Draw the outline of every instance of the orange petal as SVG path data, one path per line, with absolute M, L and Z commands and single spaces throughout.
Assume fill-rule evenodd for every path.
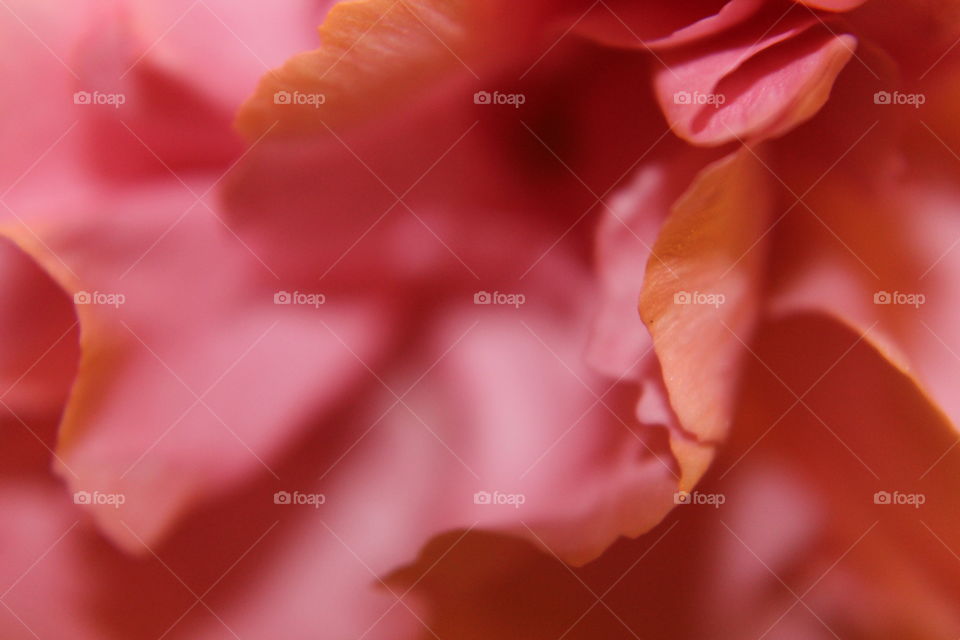
M 955 553 L 960 541 L 955 505 L 960 483 L 955 431 L 911 376 L 893 366 L 860 331 L 821 314 L 794 314 L 759 330 L 744 380 L 744 400 L 737 418 L 737 434 L 724 461 L 718 463 L 723 475 L 757 484 L 769 482 L 764 476 L 748 472 L 743 468 L 756 463 L 776 471 L 790 470 L 809 504 L 808 538 L 787 554 L 783 538 L 770 535 L 770 511 L 727 515 L 724 520 L 768 566 L 764 567 L 732 537 L 729 544 L 774 594 L 782 587 L 770 573 L 813 585 L 805 601 L 833 628 L 859 629 L 855 637 L 954 637 L 960 627 L 960 614 L 955 595 L 960 585 Z M 752 603 L 742 601 L 746 590 L 734 587 L 725 576 L 717 576 L 709 593 L 736 592 L 735 598 L 720 601 L 718 609 L 727 608 L 728 623 L 740 624 L 744 611 L 757 612 L 764 595 L 756 586 Z M 760 623 L 757 634 L 777 620 L 780 611 L 770 611 Z M 801 502 L 781 493 L 776 500 L 797 509 Z M 732 487 L 728 494 L 730 505 L 739 504 Z M 739 559 L 728 553 L 723 562 L 728 566 Z M 783 565 L 771 562 L 773 552 L 783 557 Z M 793 600 L 785 593 L 783 611 Z
M 337 125 L 364 119 L 374 113 L 388 112 L 406 97 L 452 74 L 471 74 L 463 59 L 472 45 L 471 34 L 483 29 L 481 12 L 463 0 L 355 0 L 334 5 L 319 30 L 323 45 L 319 49 L 294 56 L 279 69 L 264 76 L 257 90 L 241 109 L 237 125 L 245 134 L 255 137 L 275 126 L 278 132 L 306 132 L 325 131 L 324 122 L 335 129 Z
M 709 462 L 709 454 L 690 455 L 723 439 L 730 425 L 736 381 L 743 341 L 748 341 L 757 308 L 762 250 L 753 246 L 760 242 L 767 225 L 767 200 L 762 170 L 751 149 L 746 148 L 707 167 L 674 207 L 661 232 L 649 259 L 640 305 L 641 315 L 652 335 L 673 409 L 687 435 L 675 435 L 673 448 L 684 465 L 682 487 L 689 487 L 697 481 Z

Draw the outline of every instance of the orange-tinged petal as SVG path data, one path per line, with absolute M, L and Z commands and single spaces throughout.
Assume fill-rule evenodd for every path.
M 651 345 L 650 335 L 643 327 L 637 312 L 637 302 L 644 279 L 644 272 L 661 226 L 676 201 L 688 189 L 694 178 L 710 161 L 718 157 L 717 152 L 702 150 L 697 154 L 684 149 L 663 159 L 651 160 L 648 165 L 638 170 L 632 181 L 623 187 L 610 199 L 596 232 L 597 273 L 602 294 L 587 355 L 591 365 L 616 379 L 641 364 Z
M 278 132 L 316 132 L 325 130 L 324 123 L 335 129 L 339 125 L 364 119 L 372 114 L 390 111 L 411 94 L 459 72 L 471 73 L 463 59 L 471 43 L 471 33 L 481 29 L 481 11 L 462 0 L 353 0 L 334 5 L 319 30 L 322 44 L 319 50 L 298 54 L 279 69 L 264 76 L 257 90 L 241 109 L 237 124 L 243 132 L 255 137 L 275 127 Z
M 743 467 L 762 461 L 783 470 L 789 469 L 819 515 L 804 544 L 795 544 L 792 557 L 786 555 L 782 539 L 769 535 L 762 511 L 748 520 L 735 517 L 724 521 L 779 574 L 813 586 L 807 602 L 834 628 L 859 628 L 864 637 L 877 637 L 896 628 L 898 637 L 953 637 L 960 628 L 960 613 L 955 596 L 959 584 L 954 551 L 960 543 L 960 527 L 956 515 L 956 497 L 960 487 L 955 433 L 949 422 L 910 375 L 892 365 L 861 330 L 821 314 L 802 312 L 768 324 L 759 331 L 745 376 L 737 434 L 724 461 L 717 463 L 724 477 L 748 479 Z M 738 606 L 733 598 L 717 603 L 739 624 L 745 610 L 756 612 L 757 599 Z M 773 593 L 781 587 L 763 565 L 754 565 L 755 572 Z M 757 541 L 766 539 L 768 548 L 784 556 L 782 565 L 773 563 Z M 736 540 L 730 540 L 745 562 L 757 562 Z M 736 601 L 742 603 L 745 590 L 737 589 Z M 788 495 L 779 499 L 797 505 Z M 770 612 L 770 624 L 780 613 Z M 766 482 L 761 474 L 753 482 Z M 851 606 L 839 606 L 846 598 Z
M 691 452 L 710 447 L 725 437 L 730 425 L 737 374 L 744 342 L 748 340 L 757 309 L 761 281 L 762 247 L 756 247 L 769 223 L 764 171 L 751 148 L 745 148 L 707 167 L 675 205 L 660 234 L 647 265 L 646 279 L 640 302 L 640 312 L 652 335 L 671 403 L 685 434 L 675 434 L 675 450 L 684 468 L 682 487 L 689 488 L 703 474 L 709 456 L 703 453 L 691 457 Z M 677 440 L 692 439 L 681 444 Z

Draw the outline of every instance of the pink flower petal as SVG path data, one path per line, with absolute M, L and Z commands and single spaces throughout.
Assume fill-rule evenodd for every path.
M 811 18 L 784 19 L 770 33 L 744 35 L 734 42 L 725 42 L 721 45 L 691 49 L 665 56 L 667 68 L 657 71 L 655 81 L 658 98 L 669 123 L 677 135 L 695 144 L 716 146 L 739 138 L 752 141 L 781 135 L 813 116 L 826 100 L 836 76 L 852 55 L 855 40 L 849 35 L 835 35 Z
M 5 515 L 0 526 L 0 582 L 3 586 L 3 605 L 0 609 L 0 635 L 9 640 L 34 640 L 38 638 L 68 638 L 72 640 L 84 640 L 104 637 L 99 631 L 99 625 L 86 599 L 90 594 L 90 568 L 83 557 L 82 528 L 66 497 L 57 487 L 21 480 L 14 485 L 5 481 L 0 488 L 0 507 Z M 56 607 L 57 615 L 51 615 L 51 606 Z
M 596 254 L 602 295 L 588 354 L 591 364 L 605 374 L 617 377 L 637 366 L 652 344 L 650 336 L 640 321 L 637 307 L 644 280 L 644 272 L 661 226 L 674 204 L 689 187 L 697 173 L 717 154 L 710 153 L 690 154 L 685 152 L 670 160 L 652 161 L 637 173 L 632 182 L 615 193 L 603 215 L 596 237 Z
M 606 45 L 636 48 L 657 49 L 683 45 L 724 31 L 747 19 L 763 4 L 764 0 L 715 0 L 704 3 L 683 3 L 669 4 L 653 1 L 620 0 L 596 5 L 585 14 L 577 25 L 576 32 L 595 39 Z
M 323 328 L 325 322 L 349 337 L 363 358 L 370 358 L 384 329 L 359 306 L 344 298 L 328 306 L 275 305 L 274 296 L 280 287 L 236 239 L 225 232 L 212 213 L 195 204 L 180 184 L 141 193 L 126 201 L 116 200 L 101 214 L 89 213 L 73 224 L 61 221 L 39 247 L 26 233 L 17 239 L 78 301 L 82 356 L 75 386 L 61 426 L 61 470 L 73 489 L 122 493 L 129 499 L 122 515 L 112 507 L 92 507 L 111 537 L 128 548 L 138 548 L 120 522 L 122 518 L 148 541 L 155 541 L 187 506 L 204 497 L 208 498 L 247 477 L 270 472 L 270 464 L 317 410 L 333 400 L 360 370 L 352 356 L 343 353 L 336 339 Z
M 78 356 L 76 319 L 72 304 L 50 277 L 12 243 L 5 239 L 0 242 L 0 267 L 4 275 L 0 292 L 0 298 L 4 301 L 5 311 L 0 317 L 0 406 L 19 415 L 57 415 L 62 407 L 75 374 Z
M 818 9 L 839 12 L 848 11 L 857 8 L 868 0 L 796 0 L 803 4 Z

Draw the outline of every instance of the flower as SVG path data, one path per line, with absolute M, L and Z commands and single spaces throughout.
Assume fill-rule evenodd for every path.
M 649 2 L 386 0 L 289 3 L 285 8 L 213 1 L 154 4 L 131 0 L 62 10 L 43 3 L 11 3 L 2 22 L 11 65 L 4 121 L 17 124 L 0 171 L 4 179 L 4 380 L 3 550 L 5 637 L 316 637 L 689 637 L 948 636 L 957 632 L 955 482 L 954 317 L 949 274 L 954 242 L 956 60 L 950 3 L 728 0 L 690 7 Z M 892 24 L 927 34 L 923 47 Z M 53 601 L 63 616 L 43 615 Z

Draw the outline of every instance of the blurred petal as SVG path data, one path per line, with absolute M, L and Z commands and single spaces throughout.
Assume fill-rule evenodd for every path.
M 4 311 L 0 317 L 0 403 L 17 414 L 55 416 L 59 414 L 75 374 L 78 354 L 76 320 L 72 304 L 51 278 L 11 242 L 3 238 L 0 242 L 0 267 L 4 275 L 0 293 Z
M 524 282 L 526 301 L 520 306 L 475 306 L 469 298 L 436 317 L 418 358 L 384 380 L 388 386 L 403 389 L 411 378 L 416 382 L 399 407 L 388 394 L 383 412 L 372 416 L 380 426 L 366 437 L 358 454 L 367 456 L 363 475 L 354 477 L 350 490 L 372 497 L 350 499 L 356 505 L 377 495 L 389 495 L 390 512 L 410 525 L 394 529 L 395 548 L 387 549 L 377 543 L 382 560 L 375 567 L 383 576 L 411 557 L 423 541 L 446 530 L 472 527 L 505 530 L 549 546 L 570 562 L 581 563 L 596 556 L 619 535 L 635 536 L 655 525 L 670 508 L 677 481 L 662 427 L 638 424 L 631 414 L 634 387 L 601 378 L 584 365 L 579 357 L 584 341 L 589 293 L 582 275 L 554 261 L 543 274 L 566 273 L 561 283 L 542 276 Z M 483 504 L 474 497 L 479 492 L 520 497 L 519 502 Z M 358 530 L 356 540 L 366 539 Z M 436 477 L 445 478 L 438 488 Z
M 50 191 L 43 177 L 57 176 L 58 189 L 68 191 L 77 187 L 83 171 L 76 163 L 78 138 L 75 131 L 77 122 L 72 96 L 76 88 L 77 74 L 68 60 L 86 29 L 97 16 L 96 12 L 86 12 L 80 3 L 64 5 L 53 0 L 12 0 L 0 7 L 0 52 L 10 63 L 3 66 L 4 82 L 0 84 L 0 134 L 4 138 L 6 151 L 0 158 L 0 195 L 7 208 L 19 209 L 14 201 L 16 196 L 29 193 L 34 199 Z M 5 207 L 0 212 L 6 216 L 9 212 Z
M 515 312 L 482 315 L 479 324 L 438 367 L 436 381 L 441 397 L 460 398 L 459 405 L 437 424 L 448 425 L 441 435 L 466 464 L 446 455 L 447 478 L 461 478 L 462 495 L 472 496 L 477 490 L 525 495 L 521 508 L 478 506 L 453 494 L 444 511 L 452 521 L 432 533 L 477 523 L 483 528 L 508 530 L 546 546 L 576 565 L 595 557 L 620 535 L 635 536 L 655 526 L 670 508 L 678 479 L 660 427 L 638 424 L 628 409 L 635 390 L 600 379 L 579 362 L 584 322 L 571 322 L 579 314 L 569 307 L 562 324 L 536 308 L 538 302 L 531 299 L 532 312 L 524 313 L 522 323 L 514 319 Z M 419 414 L 430 415 L 428 399 L 438 394 L 416 394 L 412 406 Z M 449 342 L 456 337 L 452 327 L 437 333 Z M 447 430 L 458 423 L 468 426 L 465 434 Z M 571 300 L 584 301 L 588 295 L 585 291 Z M 548 290 L 530 291 L 541 298 Z
M 750 521 L 738 516 L 726 521 L 750 550 L 740 548 L 743 563 L 753 562 L 757 576 L 754 603 L 770 599 L 758 586 L 765 581 L 770 591 L 783 591 L 751 550 L 799 593 L 810 593 L 803 598 L 831 629 L 853 629 L 866 638 L 895 631 L 904 637 L 951 637 L 960 629 L 960 612 L 952 595 L 958 589 L 956 550 L 960 544 L 960 529 L 954 512 L 958 487 L 956 436 L 952 427 L 911 377 L 892 365 L 871 344 L 868 336 L 822 315 L 799 313 L 765 327 L 754 344 L 738 424 L 742 426 L 729 456 L 731 477 L 748 478 L 739 465 L 765 459 L 799 472 L 798 479 L 806 495 L 801 500 L 820 513 L 821 527 L 808 528 L 806 541 L 796 540 L 793 557 L 775 564 L 770 558 L 785 554 L 782 540 L 766 535 L 768 514 L 755 512 Z M 728 610 L 727 625 L 741 627 L 743 618 L 732 599 L 718 602 L 718 611 Z M 896 496 L 921 496 L 918 504 L 898 502 Z M 774 624 L 778 615 L 771 610 L 768 624 Z M 767 628 L 759 618 L 757 634 Z M 738 589 L 738 603 L 746 591 Z M 745 605 L 754 615 L 758 608 Z M 794 600 L 785 593 L 785 604 Z
M 218 106 L 231 112 L 253 91 L 259 76 L 294 53 L 313 46 L 316 36 L 315 28 L 336 0 L 298 0 L 268 5 L 222 0 L 205 0 L 199 3 L 188 0 L 174 0 L 158 3 L 147 0 L 126 0 L 124 13 L 131 28 L 139 37 L 140 45 L 133 58 L 120 61 L 125 65 L 121 72 L 134 73 L 145 60 L 161 73 L 184 81 L 190 88 Z M 112 65 L 107 64 L 101 71 L 109 70 Z
M 87 601 L 90 571 L 84 559 L 80 542 L 79 521 L 68 507 L 66 496 L 55 487 L 21 481 L 14 485 L 4 483 L 0 490 L 0 507 L 4 514 L 0 532 L 0 584 L 3 588 L 0 612 L 0 634 L 8 640 L 35 640 L 39 638 L 68 638 L 75 640 L 102 638 Z M 50 613 L 52 603 L 57 608 L 56 616 Z
M 588 566 L 570 569 L 552 555 L 508 539 L 473 533 L 455 546 L 459 531 L 430 542 L 415 563 L 392 576 L 399 585 L 414 585 L 432 612 L 427 621 L 439 636 L 457 640 L 483 635 L 515 639 L 668 637 L 677 639 L 766 637 L 784 639 L 852 637 L 953 637 L 960 628 L 960 610 L 956 605 L 958 528 L 954 507 L 960 460 L 952 430 L 912 382 L 853 330 L 821 315 L 799 315 L 761 326 L 749 345 L 743 389 L 736 412 L 737 425 L 712 471 L 697 491 L 725 497 L 723 505 L 678 506 L 659 528 L 635 541 L 621 541 Z M 875 491 L 922 492 L 927 501 L 921 506 L 874 503 Z
M 798 310 L 822 310 L 870 331 L 870 339 L 898 366 L 915 378 L 956 424 L 960 419 L 960 408 L 951 382 L 960 364 L 953 297 L 955 274 L 960 267 L 960 260 L 951 248 L 960 232 L 954 215 L 960 195 L 951 189 L 929 185 L 910 185 L 898 180 L 897 189 L 884 192 L 879 185 L 871 198 L 861 190 L 850 191 L 848 182 L 838 175 L 808 200 L 829 230 L 808 215 L 789 219 L 780 231 L 805 242 L 804 250 L 783 255 L 779 265 L 789 273 L 770 304 L 778 314 Z M 918 223 L 907 229 L 902 225 L 906 211 Z M 811 260 L 811 251 L 817 251 L 818 260 Z M 869 220 L 859 217 L 869 213 Z
M 710 2 L 665 4 L 655 1 L 616 0 L 593 6 L 578 23 L 576 31 L 611 46 L 657 49 L 677 46 L 708 37 L 732 27 L 745 20 L 762 5 L 763 0 L 714 0 Z
M 487 20 L 476 6 L 457 0 L 420 0 L 416 2 L 396 2 L 392 0 L 363 0 L 336 4 L 320 28 L 322 48 L 295 56 L 281 68 L 266 75 L 254 94 L 243 107 L 237 124 L 247 135 L 255 137 L 275 127 L 279 133 L 324 131 L 324 123 L 334 128 L 395 108 L 397 103 L 412 92 L 431 90 L 433 84 L 470 71 L 462 59 L 468 46 L 477 46 L 471 39 Z M 323 97 L 314 103 L 298 103 L 293 94 Z
M 953 280 L 960 263 L 955 248 L 960 233 L 955 214 L 960 198 L 953 177 L 960 164 L 947 143 L 949 127 L 916 107 L 876 104 L 873 95 L 881 83 L 864 72 L 850 80 L 824 115 L 778 144 L 773 165 L 783 178 L 787 205 L 802 195 L 802 202 L 787 210 L 772 233 L 779 248 L 770 264 L 772 288 L 768 304 L 775 315 L 810 310 L 828 313 L 869 333 L 869 339 L 893 364 L 914 378 L 956 425 L 960 417 L 960 408 L 950 382 L 959 365 Z
M 831 11 L 849 11 L 863 4 L 868 0 L 797 0 L 804 4 L 813 8 Z
M 60 429 L 61 470 L 73 489 L 125 494 L 128 500 L 122 513 L 110 505 L 92 506 L 102 525 L 117 542 L 135 549 L 121 518 L 149 541 L 155 541 L 190 503 L 209 497 L 252 474 L 271 473 L 269 463 L 316 411 L 335 399 L 359 367 L 323 327 L 324 321 L 346 335 L 366 359 L 385 332 L 363 309 L 344 299 L 325 307 L 274 304 L 274 295 L 280 288 L 262 275 L 265 269 L 214 219 L 215 214 L 192 202 L 179 184 L 115 201 L 100 213 L 88 212 L 81 223 L 63 224 L 45 234 L 43 246 L 21 231 L 13 236 L 78 302 L 82 356 L 73 392 Z

